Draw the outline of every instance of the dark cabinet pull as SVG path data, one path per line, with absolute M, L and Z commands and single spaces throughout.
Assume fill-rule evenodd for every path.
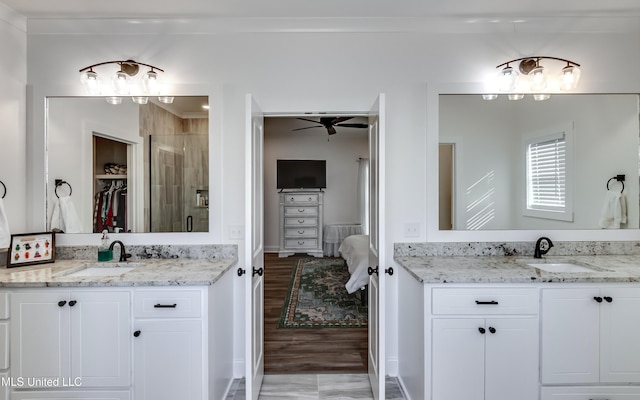
M 68 301 L 70 302 L 68 303 L 70 307 L 72 307 L 76 305 L 77 303 L 77 301 L 75 300 L 70 300 L 72 301 Z
M 598 296 L 595 296 L 594 299 L 596 302 L 601 303 L 603 300 L 603 298 Z
M 489 327 L 489 329 L 490 333 L 494 334 L 496 333 L 496 329 L 493 327 Z
M 243 274 L 247 273 L 245 272 L 247 271 L 239 267 L 237 271 L 237 274 L 240 278 Z
M 141 333 L 141 331 L 140 330 L 136 330 L 133 334 L 134 337 L 139 337 Z
M 478 329 L 481 334 L 485 334 L 486 330 L 484 329 L 486 328 L 480 327 Z
M 604 299 L 606 302 L 610 303 L 614 300 L 611 297 L 607 296 L 605 296 Z
M 188 215 L 186 221 L 186 228 L 187 232 L 192 232 L 193 228 L 193 217 L 190 215 Z
M 477 305 L 497 305 L 500 304 L 496 301 L 479 301 L 477 300 L 475 301 Z
M 57 303 L 59 307 L 62 307 L 67 304 L 67 302 L 63 300 L 64 301 L 60 301 Z
M 388 267 L 390 268 L 385 269 L 385 273 L 390 274 L 388 275 L 393 276 L 394 272 L 394 271 L 393 267 Z
M 156 304 L 155 303 L 154 308 L 176 308 L 177 306 L 177 304 Z
M 263 276 L 264 271 L 262 267 L 261 267 L 257 269 L 254 267 L 253 266 L 253 271 L 252 276 L 255 276 L 256 274 L 260 276 Z
M 370 275 L 370 276 L 374 274 L 374 272 L 377 276 L 378 274 L 378 267 L 376 266 L 375 268 L 369 267 L 368 268 L 368 275 Z

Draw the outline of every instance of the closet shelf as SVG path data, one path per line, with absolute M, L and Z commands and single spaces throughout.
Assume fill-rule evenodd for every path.
M 127 179 L 127 175 L 106 174 L 105 174 L 101 174 L 99 175 L 95 175 L 96 179 L 105 179 L 118 180 Z

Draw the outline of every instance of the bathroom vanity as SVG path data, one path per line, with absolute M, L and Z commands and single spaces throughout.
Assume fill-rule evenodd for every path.
M 108 399 L 197 399 L 222 398 L 232 379 L 232 311 L 228 306 L 232 293 L 232 268 L 238 260 L 231 259 L 156 259 L 118 263 L 75 260 L 67 260 L 31 267 L 0 269 L 0 377 L 3 381 L 1 397 L 22 400 L 47 398 Z
M 399 267 L 399 330 L 400 378 L 410 399 L 525 399 L 535 400 L 640 399 L 640 312 L 640 256 L 563 256 L 538 259 L 512 256 L 426 257 L 395 257 Z

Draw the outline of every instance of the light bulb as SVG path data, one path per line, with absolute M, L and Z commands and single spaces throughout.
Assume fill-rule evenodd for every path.
M 133 96 L 132 99 L 133 102 L 137 104 L 147 104 L 148 100 L 148 97 L 144 96 Z
M 538 94 L 534 94 L 533 97 L 535 101 L 542 101 L 547 100 L 550 98 L 550 94 L 546 93 L 536 93 Z
M 90 69 L 81 75 L 81 82 L 87 94 L 93 95 L 97 95 L 101 94 L 101 81 L 97 73 Z
M 547 80 L 545 72 L 543 67 L 539 65 L 532 69 L 529 75 L 531 79 L 531 89 L 534 91 L 541 91 L 546 89 L 547 84 Z
M 130 92 L 130 80 L 128 74 L 121 70 L 114 75 L 113 80 L 113 87 L 116 94 L 121 95 L 128 95 Z
M 110 96 L 105 98 L 106 102 L 113 105 L 117 105 L 122 103 L 122 97 L 116 96 Z
M 497 99 L 498 95 L 496 94 L 482 94 L 482 98 L 485 100 L 492 100 Z
M 524 98 L 524 94 L 509 94 L 508 97 L 509 100 L 520 100 Z
M 562 69 L 561 88 L 563 90 L 572 90 L 576 88 L 579 80 L 581 72 L 579 68 L 575 66 L 568 65 Z
M 509 66 L 507 66 L 500 72 L 499 79 L 499 87 L 501 91 L 510 91 L 514 90 L 517 84 L 519 77 L 519 75 L 516 70 Z
M 169 104 L 173 103 L 174 99 L 174 97 L 172 96 L 159 96 L 158 99 L 158 101 L 162 103 Z
M 146 73 L 143 78 L 143 84 L 145 92 L 150 95 L 156 95 L 159 93 L 160 81 L 157 73 L 152 69 Z

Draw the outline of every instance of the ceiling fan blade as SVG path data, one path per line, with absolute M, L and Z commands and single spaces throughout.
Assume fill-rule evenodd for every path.
M 333 125 L 349 120 L 355 118 L 350 116 L 345 116 L 343 117 L 336 117 L 331 119 L 331 124 Z
M 342 127 L 357 128 L 368 128 L 369 125 L 368 124 L 356 123 L 347 123 L 343 124 L 337 124 L 333 126 L 337 126 Z
M 308 129 L 314 128 L 323 127 L 322 125 L 315 125 L 317 126 L 312 126 L 300 128 L 292 129 L 292 131 L 296 131 Z
M 312 120 L 310 119 L 299 117 L 297 118 L 295 119 L 297 119 L 305 121 L 312 122 L 317 124 L 321 124 L 323 123 L 315 120 Z

